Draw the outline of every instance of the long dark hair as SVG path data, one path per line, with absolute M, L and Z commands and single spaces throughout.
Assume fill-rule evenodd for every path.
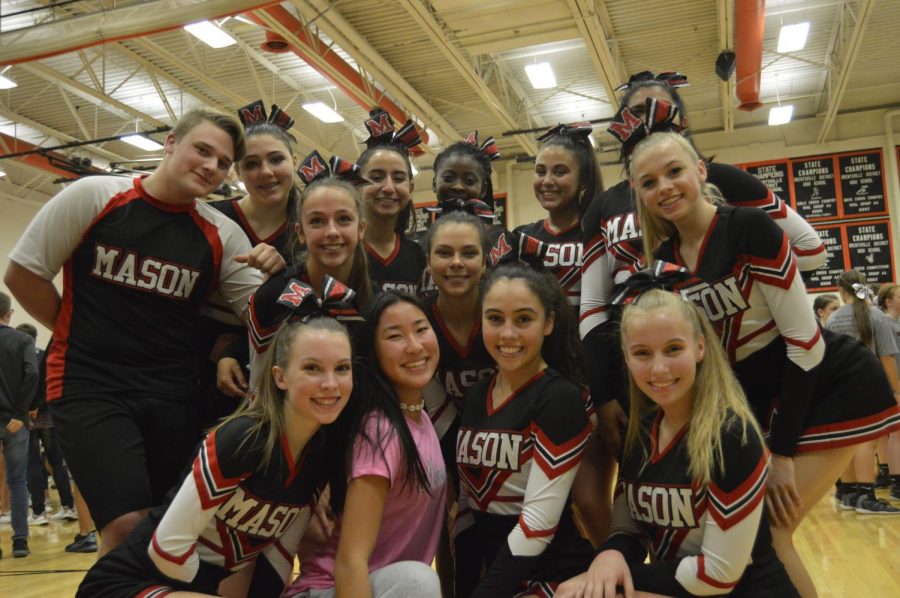
M 376 152 L 382 150 L 389 151 L 397 154 L 403 159 L 406 166 L 410 184 L 412 184 L 413 177 L 412 166 L 407 147 L 398 143 L 384 143 L 367 148 L 359 157 L 356 162 L 359 167 L 361 172 L 365 170 L 367 163 Z M 405 209 L 399 213 L 395 226 L 395 232 L 404 236 L 412 221 L 412 232 L 416 232 L 416 221 L 413 216 L 414 210 L 414 203 L 411 196 L 410 200 Z
M 591 202 L 595 197 L 601 193 L 603 188 L 602 179 L 595 152 L 587 136 L 579 136 L 564 134 L 557 134 L 550 137 L 543 142 L 541 149 L 552 146 L 558 146 L 570 152 L 576 159 L 579 169 L 579 186 L 584 190 L 578 198 L 579 219 L 583 218 Z
M 351 410 L 344 409 L 347 415 L 341 423 L 341 433 L 345 444 L 342 449 L 344 457 L 344 471 L 332 478 L 331 499 L 333 511 L 342 512 L 345 503 L 349 476 L 351 470 L 355 443 L 359 441 L 367 443 L 372 451 L 377 451 L 382 454 L 390 434 L 397 434 L 403 466 L 403 487 L 412 489 L 423 488 L 430 493 L 429 479 L 400 406 L 400 400 L 392 384 L 379 367 L 376 356 L 377 329 L 384 311 L 391 306 L 403 302 L 411 304 L 421 310 L 424 318 L 425 308 L 414 296 L 391 290 L 378 293 L 364 311 L 365 321 L 358 342 L 361 382 L 356 384 Z M 391 430 L 376 429 L 372 438 L 366 429 L 366 424 L 372 412 L 377 412 L 388 420 Z M 429 417 L 423 413 L 421 417 Z
M 538 271 L 519 263 L 503 264 L 489 274 L 485 283 L 482 296 L 486 296 L 494 284 L 501 280 L 522 280 L 540 302 L 548 318 L 552 313 L 555 319 L 552 332 L 544 339 L 541 351 L 544 361 L 568 380 L 579 385 L 586 385 L 583 350 L 581 344 L 574 312 L 554 276 L 549 271 Z
M 247 127 L 244 134 L 247 141 L 254 137 L 265 135 L 271 136 L 283 143 L 288 151 L 288 156 L 293 158 L 294 146 L 295 140 L 285 129 L 270 122 L 261 122 Z M 294 226 L 298 220 L 296 206 L 299 200 L 300 192 L 295 180 L 289 191 L 286 206 L 286 216 L 285 225 L 289 230 L 293 230 Z M 236 162 L 236 170 L 239 176 L 241 172 L 241 161 Z
M 858 270 L 850 270 L 842 273 L 837 279 L 836 283 L 839 288 L 852 298 L 852 307 L 855 326 L 861 342 L 871 349 L 874 347 L 874 329 L 869 302 L 856 296 L 856 291 L 853 287 L 854 284 L 866 286 L 867 284 L 865 277 Z
M 492 170 L 490 158 L 476 146 L 466 141 L 459 141 L 449 146 L 435 157 L 433 168 L 435 177 L 438 176 L 441 164 L 447 159 L 455 155 L 470 157 L 474 159 L 481 168 L 483 176 L 482 194 L 479 198 L 493 208 L 493 188 L 491 178 Z

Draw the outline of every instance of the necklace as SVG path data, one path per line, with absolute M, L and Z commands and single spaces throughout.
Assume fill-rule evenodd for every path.
M 424 397 L 419 403 L 411 405 L 401 402 L 399 403 L 400 409 L 409 412 L 414 412 L 423 411 L 425 404 Z

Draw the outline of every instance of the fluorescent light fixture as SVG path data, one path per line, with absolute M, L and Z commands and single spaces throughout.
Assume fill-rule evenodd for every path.
M 206 44 L 213 48 L 224 48 L 235 44 L 236 42 L 230 35 L 213 23 L 209 21 L 202 21 L 202 22 L 186 25 L 184 29 Z
M 163 149 L 164 146 L 151 139 L 142 135 L 136 134 L 130 135 L 121 138 L 120 140 L 146 151 L 157 151 Z
M 557 84 L 553 71 L 549 63 L 542 63 L 532 64 L 524 66 L 526 73 L 534 89 L 542 89 L 555 88 Z
M 12 78 L 5 74 L 0 74 L 0 89 L 9 89 L 17 87 L 17 84 Z
M 0 178 L 2 178 L 6 176 L 6 172 L 2 169 L 0 169 Z
M 323 122 L 328 123 L 336 123 L 345 120 L 342 116 L 322 102 L 302 104 L 303 109 L 307 111 Z
M 793 105 L 785 105 L 783 106 L 775 106 L 770 109 L 768 123 L 771 126 L 776 126 L 785 124 L 791 122 L 793 110 Z
M 419 172 L 417 168 L 416 168 L 414 164 L 411 164 L 411 169 L 412 177 L 414 178 Z
M 805 47 L 808 35 L 810 22 L 802 22 L 790 25 L 783 25 L 780 31 L 777 52 L 781 53 L 785 53 L 797 51 Z

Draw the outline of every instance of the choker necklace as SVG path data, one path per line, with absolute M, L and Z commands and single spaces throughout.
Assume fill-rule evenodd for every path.
M 414 412 L 423 411 L 425 404 L 424 397 L 419 403 L 411 405 L 401 402 L 399 404 L 401 410 L 409 412 Z

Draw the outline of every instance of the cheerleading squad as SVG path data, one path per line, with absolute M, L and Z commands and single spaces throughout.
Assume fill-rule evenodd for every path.
M 687 80 L 676 73 L 641 73 L 630 80 L 610 130 L 621 142 L 627 180 L 604 191 L 586 123 L 556 126 L 538 139 L 533 191 L 548 217 L 510 231 L 493 224 L 491 174 L 497 144 L 473 134 L 435 156 L 433 189 L 438 203 L 422 244 L 405 236 L 414 226 L 410 151 L 420 140 L 411 120 L 399 127 L 377 108 L 367 121 L 367 148 L 355 163 L 313 152 L 297 165 L 287 113 L 258 101 L 238 111 L 240 120 L 205 109 L 187 113 L 167 137 L 162 164 L 147 178 L 88 177 L 69 186 L 42 208 L 12 253 L 5 282 L 28 312 L 54 331 L 47 364 L 47 399 L 64 455 L 101 533 L 101 557 L 86 575 L 77 595 L 95 597 L 210 595 L 311 597 L 817 595 L 792 542 L 793 531 L 839 476 L 841 496 L 856 508 L 886 511 L 870 490 L 876 440 L 890 434 L 885 454 L 900 457 L 896 334 L 870 308 L 862 280 L 847 281 L 848 294 L 823 331 L 810 310 L 800 272 L 817 268 L 827 256 L 813 229 L 759 181 L 739 169 L 705 159 L 692 144 L 677 87 Z M 199 202 L 223 182 L 232 164 L 247 189 L 243 199 Z M 900 461 L 888 459 L 897 494 Z M 64 271 L 62 295 L 50 282 Z M 852 387 L 871 392 L 848 402 Z

